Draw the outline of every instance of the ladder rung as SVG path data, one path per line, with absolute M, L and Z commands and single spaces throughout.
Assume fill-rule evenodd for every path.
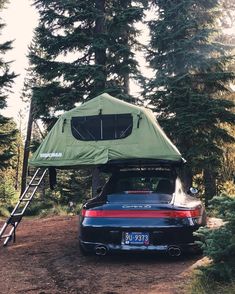
M 1 238 L 7 238 L 13 236 L 10 234 L 6 234 L 8 235 L 2 235 Z
M 15 213 L 10 217 L 16 217 L 23 216 L 23 215 L 22 211 L 21 213 Z
M 39 186 L 38 182 L 37 184 L 35 184 L 31 183 L 29 186 Z
M 30 198 L 23 198 L 18 201 L 30 201 L 32 199 Z

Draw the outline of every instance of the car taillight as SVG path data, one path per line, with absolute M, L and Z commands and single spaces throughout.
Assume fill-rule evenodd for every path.
M 99 218 L 198 218 L 202 215 L 200 209 L 188 210 L 89 210 L 83 209 L 82 212 L 82 216 L 84 217 Z
M 87 210 L 83 209 L 80 211 L 79 218 L 79 222 L 82 223 L 85 217 L 85 215 L 84 211 L 85 211 Z

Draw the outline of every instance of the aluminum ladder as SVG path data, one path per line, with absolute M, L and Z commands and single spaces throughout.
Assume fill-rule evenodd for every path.
M 4 241 L 3 246 L 7 246 L 7 245 L 12 239 L 14 243 L 16 240 L 16 229 L 18 226 L 24 215 L 27 208 L 31 202 L 46 173 L 48 169 L 42 169 L 38 168 L 29 183 L 22 195 L 20 197 L 15 207 L 11 213 L 10 217 L 8 218 L 2 227 L 0 231 L 0 242 L 2 238 Z

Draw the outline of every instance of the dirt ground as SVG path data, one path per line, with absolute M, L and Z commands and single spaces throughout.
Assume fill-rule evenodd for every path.
M 186 289 L 190 281 L 192 269 L 201 256 L 188 256 L 182 257 L 178 260 L 172 260 L 164 256 L 155 255 L 131 254 L 127 254 L 108 256 L 103 257 L 93 256 L 86 257 L 82 256 L 78 248 L 78 218 L 74 216 L 59 216 L 50 218 L 27 220 L 25 218 L 19 226 L 17 234 L 17 242 L 7 247 L 0 247 L 0 294 L 6 294 L 22 293 L 53 294 L 55 293 L 104 294 L 177 294 L 188 293 Z

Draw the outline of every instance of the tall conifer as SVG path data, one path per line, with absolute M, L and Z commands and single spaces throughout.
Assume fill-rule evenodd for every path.
M 38 117 L 42 118 L 44 122 L 54 121 L 57 110 L 69 110 L 76 104 L 92 98 L 104 92 L 107 92 L 121 99 L 128 100 L 132 98 L 129 92 L 129 78 L 139 80 L 138 64 L 134 52 L 139 45 L 135 37 L 139 33 L 133 25 L 144 17 L 144 8 L 147 4 L 147 0 L 97 0 L 93 1 L 87 0 L 74 1 L 70 0 L 35 0 L 34 3 L 40 14 L 40 22 L 36 32 L 35 39 L 41 50 L 41 56 L 30 51 L 30 61 L 35 71 L 43 79 L 43 84 L 33 88 L 33 98 Z M 97 176 L 93 176 L 93 194 L 96 180 Z
M 16 76 L 15 73 L 10 71 L 10 62 L 4 61 L 4 55 L 7 51 L 12 49 L 12 41 L 7 41 L 0 44 L 0 110 L 6 108 L 7 104 L 7 95 L 12 85 L 13 81 Z M 11 144 L 15 139 L 16 130 L 9 127 L 12 123 L 10 119 L 0 114 L 0 170 L 8 166 L 9 161 L 13 155 L 11 148 L 10 149 Z M 0 11 L 5 8 L 6 0 L 0 0 Z M 0 17 L 0 36 L 5 25 Z
M 220 123 L 234 123 L 235 116 L 231 111 L 233 103 L 224 99 L 222 94 L 228 91 L 227 84 L 234 79 L 234 73 L 226 71 L 226 65 L 231 61 L 231 57 L 227 54 L 224 46 L 213 41 L 216 33 L 215 22 L 218 15 L 218 0 L 203 0 L 199 1 L 191 0 L 155 0 L 154 4 L 156 11 L 156 18 L 149 23 L 151 38 L 151 49 L 148 55 L 148 59 L 155 72 L 154 78 L 149 81 L 147 88 L 151 101 L 159 115 L 159 120 L 166 130 L 175 141 L 183 155 L 191 165 L 187 173 L 187 181 L 190 186 L 193 173 L 203 172 L 205 188 L 206 200 L 215 194 L 215 179 L 220 163 L 222 152 L 221 146 L 223 142 L 232 141 L 232 137 L 222 128 Z
M 143 10 L 147 0 L 130 1 L 118 0 L 75 1 L 69 0 L 65 1 L 41 0 L 36 0 L 35 5 L 39 11 L 40 17 L 40 23 L 36 31 L 36 37 L 39 45 L 44 52 L 44 58 L 38 56 L 32 52 L 30 58 L 35 70 L 45 81 L 44 85 L 35 89 L 34 93 L 37 105 L 42 118 L 48 118 L 57 110 L 67 110 L 72 108 L 76 102 L 82 102 L 87 99 L 90 99 L 105 91 L 122 99 L 130 99 L 130 95 L 128 89 L 129 78 L 138 79 L 139 72 L 137 63 L 135 58 L 134 51 L 138 45 L 135 37 L 138 32 L 134 27 L 134 23 L 142 19 L 144 14 Z

